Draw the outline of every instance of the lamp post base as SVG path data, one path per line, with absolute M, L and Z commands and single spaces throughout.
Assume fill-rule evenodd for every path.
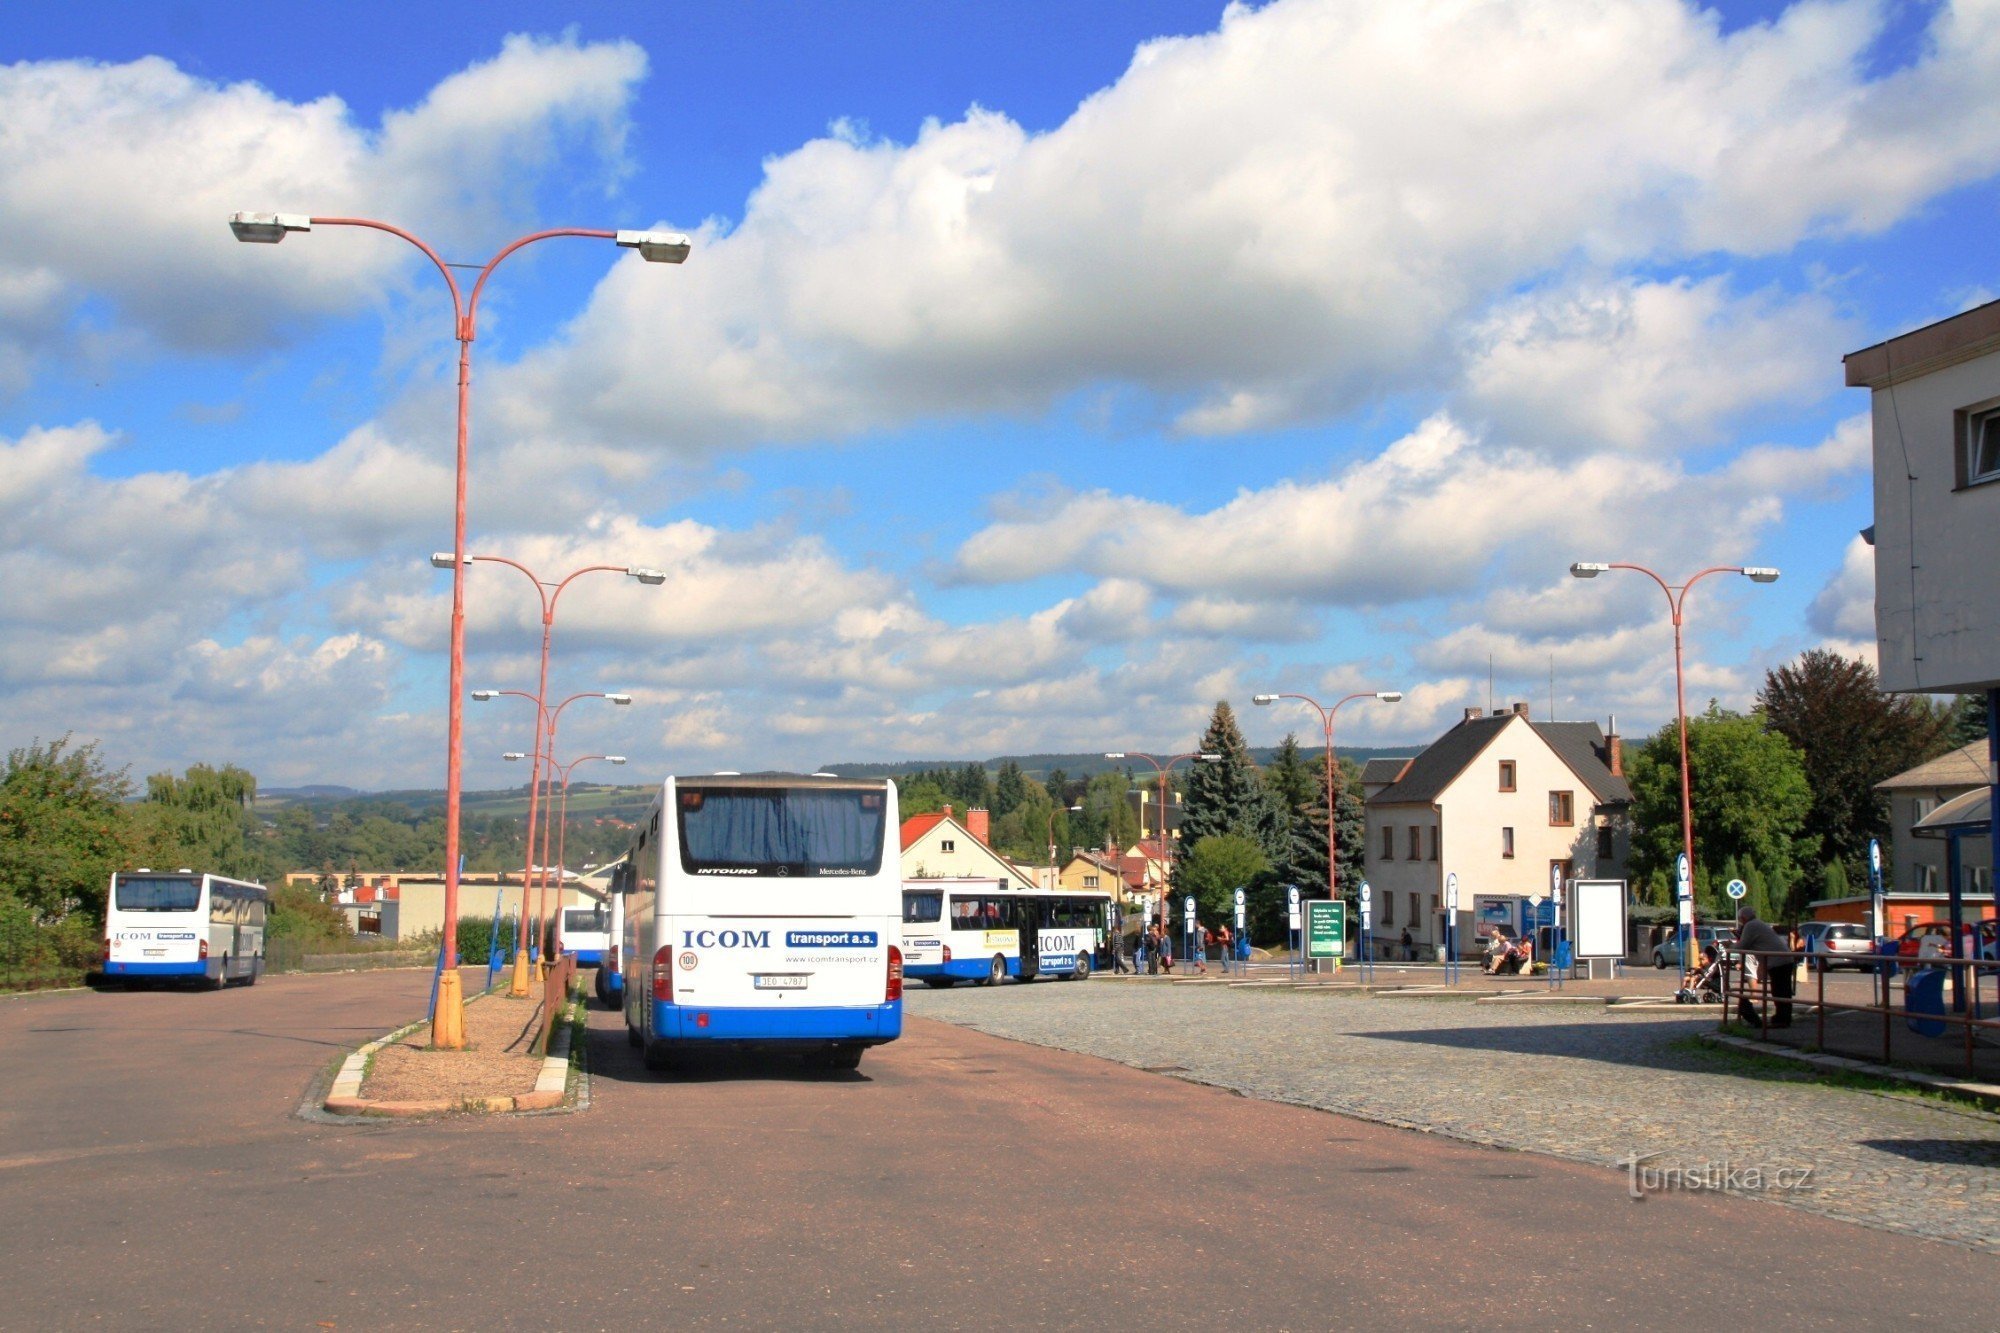
M 508 998 L 521 999 L 529 998 L 530 986 L 528 976 L 528 963 L 525 949 L 517 948 L 514 957 L 508 994 Z
M 436 1006 L 432 1021 L 431 1049 L 457 1050 L 465 1047 L 463 1004 L 461 981 L 456 969 L 448 969 L 440 975 Z

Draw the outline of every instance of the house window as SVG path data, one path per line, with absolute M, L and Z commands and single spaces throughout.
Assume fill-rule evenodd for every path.
M 1083 884 L 1086 889 L 1094 889 L 1098 887 L 1099 883 L 1099 877 L 1095 874 L 1086 874 L 1083 878 Z
M 1438 842 L 1439 832 L 1437 826 L 1433 825 L 1429 830 L 1429 860 L 1436 862 L 1439 858 Z
M 1416 861 L 1421 859 L 1421 848 L 1420 844 L 1421 832 L 1421 826 L 1412 825 L 1408 827 L 1407 848 L 1407 860 Z
M 1611 827 L 1607 824 L 1598 826 L 1597 837 L 1596 856 L 1600 862 L 1607 862 L 1614 857 L 1614 841 Z
M 1382 859 L 1386 861 L 1395 859 L 1395 849 L 1394 826 L 1385 824 L 1383 828 Z
M 1968 486 L 2000 479 L 2000 404 L 1988 403 L 1981 409 L 1966 409 L 1957 413 L 1961 447 L 1960 451 L 1958 485 Z
M 1514 792 L 1516 788 L 1516 761 L 1502 760 L 1498 763 L 1499 773 L 1499 792 Z
M 1382 894 L 1382 907 L 1381 924 L 1386 927 L 1394 925 L 1394 894 L 1386 892 Z
M 955 840 L 949 839 L 943 839 L 940 844 L 941 853 L 953 853 L 955 850 Z
M 1934 811 L 1940 803 L 1936 797 L 1915 797 L 1912 803 L 1912 822 L 1920 821 Z
M 1573 792 L 1565 791 L 1552 791 L 1549 796 L 1550 825 L 1568 826 L 1574 824 L 1574 807 Z
M 1408 923 L 1413 926 L 1418 924 L 1422 921 L 1420 902 L 1420 895 L 1416 892 L 1410 892 L 1408 896 L 1408 904 L 1409 910 Z
M 1501 854 L 1503 858 L 1513 858 L 1515 854 L 1515 831 L 1513 827 L 1501 827 Z
M 1574 874 L 1572 862 L 1568 860 L 1550 861 L 1551 871 L 1551 881 L 1559 879 L 1566 884 L 1572 879 Z
M 1938 869 L 1935 865 L 1921 864 L 1915 867 L 1917 880 L 1916 891 L 1920 893 L 1934 893 L 1938 891 Z

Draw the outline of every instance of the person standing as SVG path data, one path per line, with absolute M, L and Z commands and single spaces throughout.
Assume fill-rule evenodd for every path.
M 1754 908 L 1746 905 L 1738 911 L 1738 947 L 1747 955 L 1777 955 L 1757 957 L 1755 965 L 1768 982 L 1769 992 L 1774 1004 L 1771 1028 L 1785 1028 L 1791 1024 L 1797 961 L 1790 954 L 1787 940 L 1770 925 L 1758 918 Z M 1746 992 L 1738 1002 L 1738 1018 L 1746 1024 L 1759 1024 L 1759 1015 Z
M 1401 930 L 1400 942 L 1404 961 L 1413 961 L 1415 956 L 1414 940 L 1410 929 L 1406 926 Z
M 1110 943 L 1114 975 L 1132 973 L 1136 972 L 1137 950 L 1137 935 L 1131 936 L 1132 942 L 1128 947 L 1127 939 L 1122 930 L 1114 924 L 1110 937 Z M 1133 952 L 1133 963 L 1129 966 L 1126 960 L 1126 952 L 1129 947 Z
M 1219 944 L 1224 973 L 1230 972 L 1233 953 L 1234 943 L 1231 927 L 1225 921 L 1216 932 L 1216 942 Z

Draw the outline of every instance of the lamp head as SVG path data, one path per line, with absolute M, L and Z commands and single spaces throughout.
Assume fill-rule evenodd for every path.
M 433 552 L 429 558 L 430 562 L 435 568 L 446 569 L 453 568 L 455 564 L 459 563 L 452 552 Z M 471 562 L 471 557 L 467 556 L 464 562 L 468 567 Z
M 1195 757 L 1201 762 L 1219 762 L 1224 757 L 1219 753 L 1202 753 Z
M 497 691 L 489 689 L 471 691 L 471 698 L 477 701 L 489 701 L 497 696 Z
M 1777 581 L 1780 576 L 1780 569 L 1769 567 L 1745 567 L 1741 572 L 1755 582 L 1767 584 Z
M 629 706 L 632 702 L 632 695 L 624 693 L 607 693 L 603 697 L 612 704 L 619 706 Z
M 1577 562 L 1571 564 L 1570 569 L 1572 576 L 1581 579 L 1590 579 L 1609 569 L 1609 564 L 1594 562 Z
M 1127 757 L 1125 752 L 1106 752 L 1103 757 L 1109 760 L 1121 760 Z
M 1399 703 L 1404 699 L 1403 691 L 1382 691 L 1376 693 L 1375 697 L 1378 701 L 1386 703 Z
M 664 231 L 639 231 L 619 230 L 614 237 L 618 246 L 637 250 L 647 262 L 683 263 L 691 249 L 691 240 L 684 234 Z
M 1256 705 L 1270 705 L 1276 702 L 1279 697 L 1276 693 L 1261 693 L 1253 695 L 1252 702 Z
M 520 760 L 526 757 L 523 752 L 505 752 L 501 757 L 505 760 L 511 762 Z
M 664 583 L 666 575 L 663 571 L 647 567 L 633 566 L 627 569 L 628 575 L 647 585 L 656 586 Z
M 606 761 L 615 765 L 624 765 L 627 761 L 626 757 L 621 755 L 608 755 L 604 757 Z
M 289 231 L 311 231 L 311 219 L 305 215 L 274 213 L 237 212 L 229 217 L 229 226 L 239 242 L 275 244 L 281 241 Z

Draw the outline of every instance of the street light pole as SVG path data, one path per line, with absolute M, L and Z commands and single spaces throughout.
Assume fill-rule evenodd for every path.
M 1182 761 L 1218 763 L 1222 757 L 1220 753 L 1190 752 L 1172 756 L 1163 763 L 1156 757 L 1143 752 L 1126 751 L 1122 752 L 1106 752 L 1104 757 L 1110 760 L 1143 759 L 1156 769 L 1156 785 L 1158 804 L 1157 831 L 1162 861 L 1167 864 L 1169 880 L 1174 853 L 1170 853 L 1166 823 L 1167 781 L 1170 770 Z M 1160 891 L 1160 921 L 1164 927 L 1168 911 L 1169 884 L 1163 881 Z
M 1728 573 L 1742 575 L 1758 583 L 1774 583 L 1780 576 L 1779 569 L 1767 567 L 1715 566 L 1698 571 L 1676 587 L 1667 583 L 1658 573 L 1642 565 L 1622 562 L 1574 562 L 1569 569 L 1574 578 L 1591 579 L 1608 570 L 1619 569 L 1641 573 L 1652 579 L 1665 595 L 1670 611 L 1673 634 L 1679 750 L 1683 849 L 1691 884 L 1695 870 L 1690 776 L 1688 754 L 1688 726 L 1685 700 L 1683 623 L 1686 600 L 1694 584 L 1711 574 Z M 1682 969 L 1687 969 L 1693 962 L 1694 933 L 1691 929 L 1683 948 Z M 1694 896 L 1690 887 L 1690 916 L 1694 911 Z
M 1056 844 L 1053 831 L 1053 821 L 1057 810 L 1053 805 L 1047 816 L 1047 835 L 1046 839 L 1049 851 L 1049 864 L 1051 873 L 1050 889 L 1056 887 L 1055 879 L 1056 865 Z M 1084 808 L 1080 805 L 1073 805 L 1065 808 L 1069 812 L 1079 812 Z
M 1342 706 L 1359 699 L 1370 699 L 1389 704 L 1402 702 L 1402 691 L 1364 691 L 1346 696 L 1329 707 L 1306 695 L 1295 693 L 1266 693 L 1253 695 L 1253 705 L 1268 706 L 1280 699 L 1290 699 L 1302 702 L 1314 709 L 1322 723 L 1324 739 L 1324 781 L 1328 804 L 1327 816 L 1328 884 L 1329 900 L 1338 900 L 1340 896 L 1337 879 L 1337 766 L 1334 741 L 1335 716 Z
M 589 761 L 598 760 L 621 766 L 627 762 L 625 756 L 600 754 L 582 756 L 563 766 L 557 841 L 558 854 L 556 862 L 558 881 L 556 909 L 555 949 L 560 954 L 562 934 L 562 886 L 566 877 L 566 841 L 567 797 L 572 773 L 577 766 Z
M 464 579 L 467 515 L 471 346 L 475 338 L 478 304 L 486 283 L 498 265 L 517 250 L 541 240 L 563 236 L 613 240 L 619 247 L 636 249 L 647 262 L 684 262 L 692 243 L 680 233 L 561 228 L 532 232 L 504 245 L 480 270 L 469 295 L 463 295 L 450 265 L 433 248 L 406 229 L 368 218 L 237 212 L 228 221 L 239 242 L 277 244 L 292 232 L 310 232 L 314 226 L 350 226 L 382 231 L 406 241 L 424 254 L 443 277 L 453 303 L 454 336 L 459 345 L 456 423 L 452 613 L 450 622 L 444 917 L 440 989 L 432 1020 L 432 1046 L 454 1050 L 464 1046 L 462 990 L 457 972 L 456 932 L 458 911 L 462 751 L 464 639 Z

